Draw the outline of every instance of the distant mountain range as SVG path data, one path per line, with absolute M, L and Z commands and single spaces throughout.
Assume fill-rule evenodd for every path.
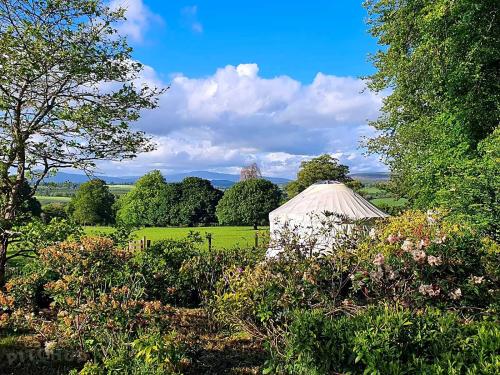
M 369 181 L 383 181 L 387 180 L 391 177 L 390 176 L 389 172 L 365 172 L 361 173 L 354 173 L 350 174 L 351 177 L 355 179 L 362 181 L 360 182 Z
M 169 182 L 180 182 L 187 177 L 197 177 L 209 180 L 217 187 L 226 188 L 232 186 L 234 183 L 239 181 L 239 175 L 221 173 L 205 171 L 193 171 L 191 172 L 165 175 L 166 180 Z M 43 181 L 58 183 L 69 182 L 78 184 L 83 183 L 89 180 L 88 176 L 81 174 L 76 174 L 63 172 L 59 172 L 55 175 L 47 178 Z M 94 177 L 99 178 L 110 184 L 133 184 L 140 178 L 139 176 L 119 177 L 100 175 L 96 174 Z M 278 185 L 289 183 L 289 179 L 274 177 L 263 177 L 266 179 Z
M 165 175 L 167 182 L 180 182 L 187 177 L 197 177 L 210 180 L 215 187 L 222 188 L 227 188 L 239 181 L 240 176 L 235 174 L 231 174 L 203 171 L 193 171 L 191 172 Z M 69 182 L 79 184 L 90 180 L 86 175 L 73 173 L 59 172 L 56 175 L 46 178 L 44 182 L 53 182 L 58 183 Z M 367 172 L 365 173 L 354 173 L 350 176 L 361 181 L 381 181 L 389 179 L 389 173 L 385 172 Z M 102 175 L 95 175 L 96 178 L 100 178 L 109 184 L 134 184 L 140 176 L 122 177 L 118 177 Z M 281 185 L 287 184 L 290 180 L 285 178 L 273 177 L 263 177 L 276 184 Z

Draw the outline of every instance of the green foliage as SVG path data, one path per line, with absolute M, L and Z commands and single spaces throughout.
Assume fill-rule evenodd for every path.
M 71 201 L 68 207 L 68 210 L 75 221 L 83 225 L 104 224 L 108 224 L 114 222 L 113 206 L 115 199 L 114 195 L 110 192 L 108 187 L 104 181 L 99 179 L 95 179 L 82 184 Z
M 165 240 L 154 243 L 151 247 L 138 253 L 135 257 L 135 262 L 145 280 L 145 291 L 150 299 L 156 299 L 165 303 L 169 303 L 186 306 L 195 305 L 199 302 L 199 296 L 197 295 L 195 286 L 192 282 L 192 275 L 180 272 L 182 266 L 185 261 L 198 254 L 198 241 L 194 241 L 190 239 L 183 240 Z
M 328 154 L 325 154 L 307 161 L 303 161 L 297 174 L 297 179 L 288 184 L 286 188 L 289 199 L 301 192 L 314 183 L 325 180 L 332 180 L 342 182 L 350 182 L 352 178 L 348 177 L 349 169 L 347 166 L 338 163 L 338 160 Z
M 216 212 L 219 223 L 233 225 L 254 225 L 255 229 L 259 225 L 264 225 L 268 223 L 268 214 L 280 205 L 281 192 L 278 186 L 264 179 L 250 179 L 248 180 L 239 182 L 224 192 L 224 194 L 217 207 Z
M 135 188 L 125 195 L 121 197 L 117 204 L 118 206 L 117 221 L 136 226 L 164 226 L 169 221 L 168 218 L 170 207 L 168 203 L 167 197 L 170 196 L 174 198 L 172 193 L 167 193 L 168 186 L 160 171 L 155 170 L 141 177 L 135 184 Z
M 450 213 L 459 221 L 470 221 L 490 235 L 498 236 L 499 145 L 497 128 L 500 120 L 500 79 L 497 67 L 500 54 L 500 23 L 498 17 L 498 2 L 491 0 L 477 2 L 441 0 L 416 0 L 401 2 L 390 0 L 371 0 L 366 2 L 369 15 L 370 31 L 382 47 L 372 58 L 377 71 L 368 81 L 370 88 L 379 92 L 390 90 L 382 109 L 383 115 L 372 124 L 381 134 L 367 143 L 371 151 L 383 154 L 390 167 L 393 184 L 401 195 L 409 198 L 414 207 L 424 209 L 437 206 L 453 209 Z
M 200 249 L 201 238 L 197 232 L 192 232 L 191 236 L 181 240 L 164 240 L 156 242 L 150 247 L 137 254 L 134 258 L 134 262 L 146 281 L 145 290 L 149 298 L 180 306 L 197 306 L 213 294 L 216 288 L 216 284 L 222 277 L 226 271 L 235 267 L 242 268 L 254 265 L 264 257 L 264 248 L 250 249 L 235 248 L 231 249 L 214 249 L 210 251 Z
M 215 213 L 216 207 L 223 194 L 220 190 L 214 188 L 210 181 L 195 177 L 188 177 L 181 182 L 180 186 L 181 196 L 178 205 L 178 216 L 171 221 L 175 224 L 187 226 L 212 224 L 218 222 Z M 176 218 L 177 223 L 174 222 Z
M 16 240 L 12 242 L 8 259 L 11 259 L 19 256 L 32 258 L 36 257 L 39 251 L 44 248 L 53 244 L 64 241 L 68 239 L 78 239 L 83 233 L 82 228 L 73 222 L 57 218 L 52 220 L 47 224 L 39 219 L 35 219 L 24 225 L 18 226 L 13 228 L 16 233 Z
M 44 206 L 43 207 L 42 218 L 45 223 L 49 223 L 52 219 L 56 218 L 61 219 L 67 219 L 68 217 L 67 211 L 67 207 L 65 204 L 61 203 L 51 203 Z
M 437 374 L 494 374 L 500 367 L 498 352 L 500 345 L 500 330 L 496 322 L 483 321 L 466 324 L 455 313 L 444 313 L 434 309 L 427 309 L 415 314 L 406 309 L 383 306 L 370 308 L 352 317 L 330 318 L 322 310 L 297 312 L 284 341 L 285 343 L 280 354 L 276 353 L 266 372 L 288 373 L 307 375 L 315 375 L 337 373 L 392 374 L 412 374 L 416 373 Z
M 136 226 L 162 226 L 173 225 L 192 226 L 202 224 L 211 224 L 216 221 L 215 208 L 222 194 L 219 190 L 215 189 L 209 181 L 194 177 L 184 179 L 182 183 L 167 183 L 159 171 L 153 171 L 140 178 L 137 182 L 135 188 L 120 199 L 117 204 L 118 211 L 117 220 L 121 222 Z

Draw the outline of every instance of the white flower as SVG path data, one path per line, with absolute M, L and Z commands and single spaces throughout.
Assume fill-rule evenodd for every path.
M 459 288 L 456 289 L 450 293 L 450 297 L 451 299 L 456 300 L 460 299 L 462 295 L 461 289 Z
M 436 219 L 435 216 L 439 213 L 436 211 L 432 210 L 428 210 L 427 213 L 427 220 L 429 224 L 432 224 L 436 223 Z
M 370 238 L 375 240 L 376 238 L 376 233 L 377 235 L 375 228 L 371 228 L 369 232 L 369 236 Z
M 373 261 L 373 264 L 379 266 L 383 265 L 385 261 L 385 260 L 384 256 L 380 253 L 376 255 Z
M 441 295 L 440 294 L 440 290 L 439 287 L 435 287 L 431 284 L 425 285 L 424 284 L 419 287 L 419 292 L 424 295 L 428 295 L 432 297 Z
M 418 263 L 424 263 L 426 259 L 426 253 L 422 250 L 413 250 L 412 253 L 413 259 Z
M 438 266 L 442 264 L 442 260 L 440 256 L 434 257 L 436 256 L 429 255 L 427 258 L 428 264 L 432 266 Z
M 413 242 L 408 239 L 406 239 L 402 245 L 401 248 L 403 251 L 410 252 L 414 247 L 414 246 Z
M 484 280 L 484 277 L 482 276 L 472 276 L 471 279 L 474 284 L 482 284 Z
M 421 249 L 427 247 L 430 243 L 429 239 L 427 238 L 420 240 L 417 246 L 418 249 Z

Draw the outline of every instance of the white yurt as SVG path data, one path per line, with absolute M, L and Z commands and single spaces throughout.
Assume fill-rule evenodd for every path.
M 335 232 L 342 230 L 351 230 L 354 224 L 346 224 L 345 220 L 341 223 L 326 227 L 330 233 L 324 233 L 325 223 L 331 215 L 340 215 L 350 222 L 363 222 L 368 224 L 376 219 L 389 217 L 388 215 L 376 207 L 344 184 L 336 181 L 323 181 L 312 185 L 302 192 L 269 214 L 271 242 L 269 250 L 267 255 L 271 257 L 282 251 L 280 237 L 287 233 L 293 232 L 295 236 L 299 236 L 299 241 L 307 241 L 311 236 L 320 237 L 315 243 L 315 251 L 321 252 L 329 248 L 336 237 Z

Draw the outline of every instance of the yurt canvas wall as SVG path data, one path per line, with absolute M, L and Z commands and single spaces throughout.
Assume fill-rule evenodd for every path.
M 316 251 L 322 251 L 329 247 L 336 237 L 334 231 L 339 230 L 348 231 L 352 229 L 352 224 L 339 224 L 332 227 L 331 222 L 331 217 L 325 216 L 325 212 L 343 216 L 352 222 L 357 221 L 367 221 L 389 216 L 342 183 L 330 181 L 325 181 L 311 186 L 269 214 L 271 239 L 271 244 L 268 255 L 273 256 L 282 250 L 280 244 L 280 236 L 292 232 L 303 241 L 309 241 L 313 236 L 317 237 Z M 330 220 L 328 227 L 324 224 Z M 325 228 L 329 228 L 327 233 Z

